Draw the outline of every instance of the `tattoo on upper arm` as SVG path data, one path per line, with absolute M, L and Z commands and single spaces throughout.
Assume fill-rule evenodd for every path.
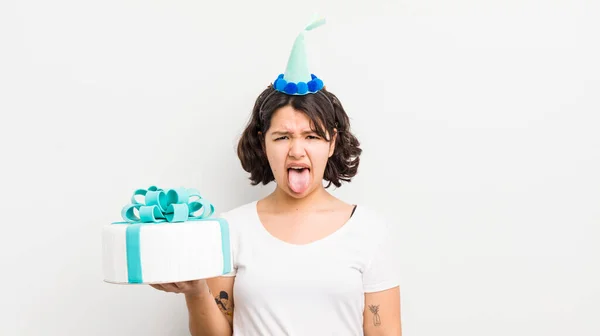
M 220 291 L 219 295 L 215 297 L 215 301 L 217 305 L 222 312 L 228 316 L 232 316 L 233 312 L 233 305 L 232 305 L 230 300 L 229 299 L 229 295 L 224 291 Z
M 373 315 L 373 322 L 374 326 L 378 326 L 381 324 L 381 320 L 379 314 L 379 305 L 368 305 L 369 309 Z

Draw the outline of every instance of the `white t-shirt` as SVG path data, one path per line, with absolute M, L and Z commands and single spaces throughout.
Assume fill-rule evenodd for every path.
M 354 213 L 344 226 L 325 238 L 305 245 L 298 245 L 287 243 L 271 235 L 260 222 L 254 201 L 222 214 L 230 224 L 233 270 L 228 276 L 235 276 L 233 293 L 234 307 L 233 334 L 241 336 L 274 335 L 312 335 L 363 335 L 364 293 L 384 290 L 398 286 L 397 264 L 393 260 L 393 244 L 385 222 L 373 212 L 358 205 Z

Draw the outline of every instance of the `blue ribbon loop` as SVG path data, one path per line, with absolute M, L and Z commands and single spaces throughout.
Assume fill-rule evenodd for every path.
M 208 218 L 214 213 L 215 209 L 211 203 L 202 198 L 199 192 L 195 189 L 191 189 L 181 188 L 165 190 L 153 186 L 147 189 L 140 189 L 136 190 L 131 198 L 131 203 L 124 206 L 121 212 L 121 216 L 125 222 L 132 223 L 147 223 L 180 222 Z M 138 200 L 137 196 L 143 196 L 143 200 Z
M 223 218 L 211 218 L 215 210 L 214 206 L 202 197 L 196 189 L 179 188 L 164 190 L 152 185 L 147 189 L 137 189 L 133 194 L 129 203 L 122 208 L 121 215 L 124 221 L 112 223 L 116 224 L 128 224 L 126 231 L 126 247 L 128 274 L 128 283 L 143 283 L 141 266 L 140 243 L 140 230 L 142 225 L 155 224 L 164 224 L 189 221 L 216 221 L 220 224 L 223 259 L 223 274 L 231 272 L 231 260 L 228 223 Z M 138 200 L 141 195 L 142 199 Z

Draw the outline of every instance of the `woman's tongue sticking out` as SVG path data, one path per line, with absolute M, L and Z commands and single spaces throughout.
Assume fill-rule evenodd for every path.
M 288 182 L 290 187 L 294 192 L 299 194 L 303 193 L 308 189 L 310 182 L 309 169 L 305 168 L 299 169 L 292 168 L 288 170 Z

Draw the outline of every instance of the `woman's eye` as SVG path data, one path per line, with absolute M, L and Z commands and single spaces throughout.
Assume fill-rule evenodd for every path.
M 316 136 L 308 136 L 309 139 L 318 139 L 318 137 Z

